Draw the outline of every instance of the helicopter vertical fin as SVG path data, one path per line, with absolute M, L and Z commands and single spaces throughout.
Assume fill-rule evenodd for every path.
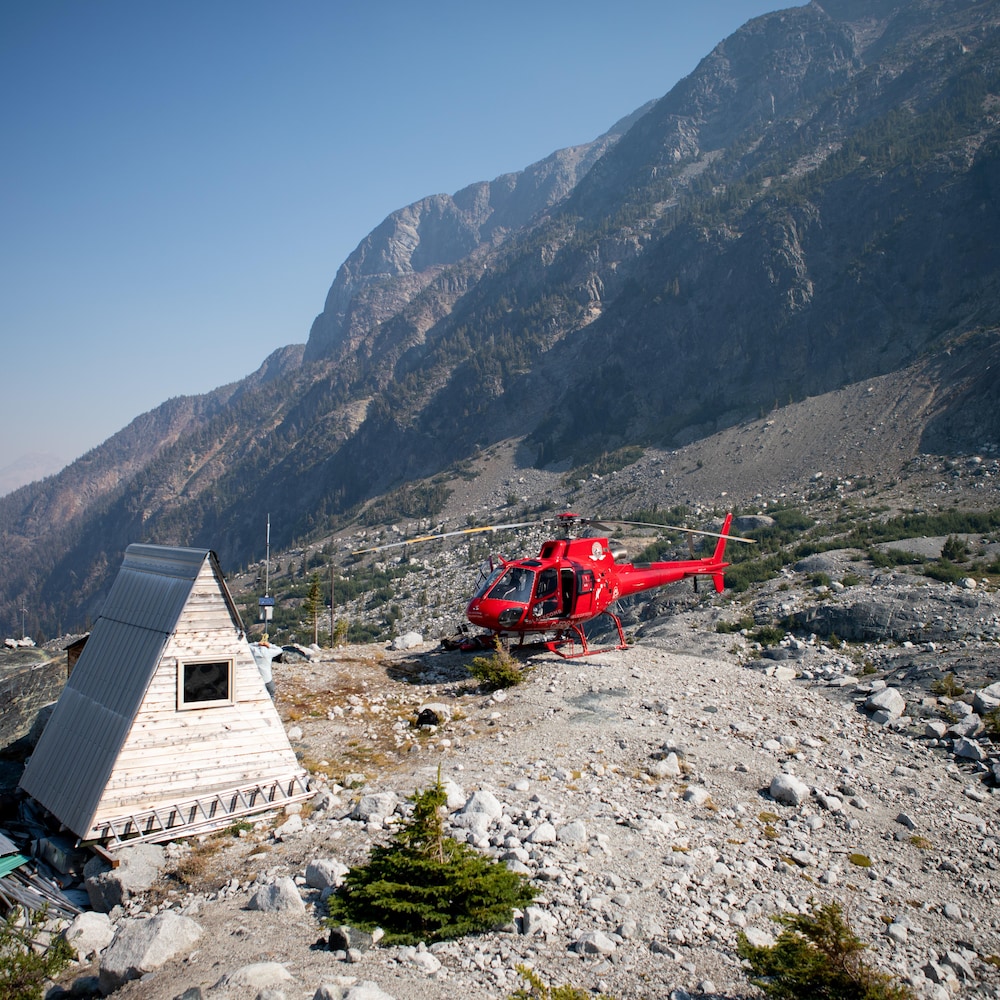
M 721 536 L 716 545 L 712 561 L 717 564 L 722 562 L 733 516 L 732 511 L 726 515 L 721 531 Z M 714 588 L 717 593 L 722 593 L 724 588 L 724 575 L 721 571 L 712 575 Z

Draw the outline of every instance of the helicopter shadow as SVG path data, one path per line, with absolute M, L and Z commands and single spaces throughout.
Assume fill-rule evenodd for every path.
M 468 668 L 474 658 L 468 653 L 440 648 L 405 657 L 390 663 L 386 666 L 386 675 L 390 680 L 415 686 L 428 686 L 446 684 L 455 685 L 467 683 L 476 687 L 478 683 L 471 675 Z

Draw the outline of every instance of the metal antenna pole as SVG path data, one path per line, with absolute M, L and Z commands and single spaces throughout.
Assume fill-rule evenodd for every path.
M 265 596 L 269 596 L 269 555 L 270 533 L 270 517 L 268 512 L 266 524 L 266 546 L 265 569 Z

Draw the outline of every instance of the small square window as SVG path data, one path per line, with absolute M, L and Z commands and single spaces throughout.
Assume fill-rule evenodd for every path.
M 232 661 L 204 661 L 184 662 L 180 664 L 178 680 L 178 708 L 200 708 L 218 705 L 232 704 Z

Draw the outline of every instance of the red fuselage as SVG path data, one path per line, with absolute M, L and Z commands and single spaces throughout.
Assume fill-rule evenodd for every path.
M 692 576 L 711 575 L 717 591 L 722 591 L 722 572 L 728 564 L 721 561 L 724 542 L 718 546 L 712 558 L 644 564 L 616 564 L 614 552 L 607 538 L 576 538 L 547 541 L 537 557 L 504 562 L 485 580 L 467 606 L 466 615 L 471 623 L 497 632 L 534 633 L 558 631 L 577 626 L 603 613 L 618 599 Z

